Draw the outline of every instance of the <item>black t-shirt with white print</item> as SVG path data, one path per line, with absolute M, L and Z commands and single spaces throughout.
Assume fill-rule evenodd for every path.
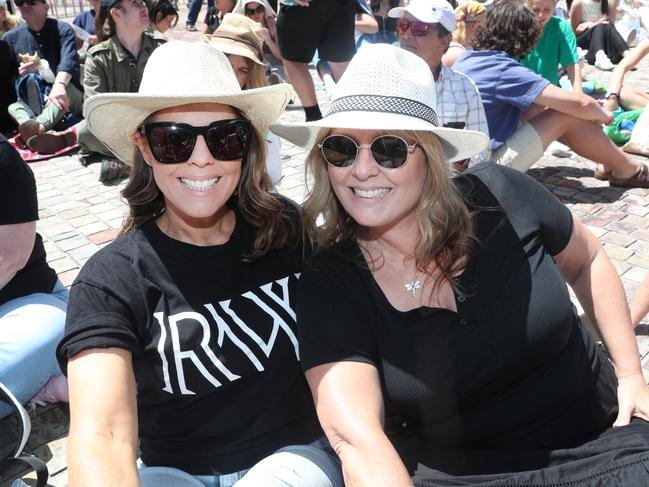
M 65 335 L 59 347 L 58 358 L 64 371 L 69 358 L 86 349 L 116 347 L 132 351 L 137 388 L 141 459 L 148 466 L 174 466 L 194 475 L 232 472 L 248 468 L 284 445 L 309 443 L 321 435 L 310 393 L 300 368 L 294 308 L 294 297 L 303 259 L 302 245 L 292 245 L 273 251 L 252 263 L 244 262 L 243 256 L 251 249 L 255 230 L 237 213 L 235 227 L 229 241 L 223 245 L 200 247 L 175 240 L 162 233 L 153 219 L 107 246 L 90 259 L 71 288 Z

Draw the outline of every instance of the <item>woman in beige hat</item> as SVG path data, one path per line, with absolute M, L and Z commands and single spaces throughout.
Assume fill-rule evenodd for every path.
M 295 291 L 304 253 L 301 242 L 299 211 L 291 201 L 270 193 L 261 133 L 282 113 L 291 95 L 290 86 L 282 85 L 242 91 L 224 54 L 205 43 L 170 42 L 157 49 L 148 61 L 138 93 L 99 94 L 86 101 L 85 114 L 90 130 L 123 160 L 132 165 L 130 180 L 122 193 L 130 208 L 121 237 L 95 254 L 83 268 L 72 287 L 65 333 L 57 353 L 70 385 L 71 420 L 68 453 L 70 486 L 128 485 L 161 486 L 343 486 L 337 460 L 322 434 L 300 366 L 294 312 Z
M 219 49 L 226 55 L 231 64 L 241 88 L 245 90 L 268 86 L 265 73 L 262 52 L 263 41 L 261 35 L 262 28 L 258 23 L 240 14 L 232 13 L 226 14 L 219 28 L 210 36 L 205 36 L 205 40 Z M 267 146 L 267 168 L 274 187 L 282 178 L 281 139 L 271 132 L 267 131 L 264 135 Z
M 315 253 L 300 277 L 297 308 L 301 363 L 311 387 L 321 423 L 341 460 L 347 486 L 536 486 L 621 487 L 649 484 L 649 389 L 642 375 L 638 350 L 621 281 L 598 240 L 550 192 L 525 174 L 491 163 L 482 163 L 452 179 L 448 162 L 472 156 L 487 147 L 487 137 L 479 132 L 440 127 L 437 119 L 435 85 L 430 69 L 420 57 L 396 47 L 374 44 L 361 48 L 339 81 L 327 112 L 321 121 L 276 127 L 287 138 L 303 145 L 315 140 L 306 162 L 307 181 L 312 181 L 304 207 L 304 219 Z M 603 339 L 612 364 L 581 321 L 571 301 L 566 284 L 570 284 Z

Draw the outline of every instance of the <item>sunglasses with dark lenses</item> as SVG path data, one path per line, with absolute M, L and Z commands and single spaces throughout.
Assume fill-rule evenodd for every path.
M 418 21 L 411 21 L 401 18 L 397 24 L 397 32 L 401 35 L 405 34 L 409 28 L 413 36 L 420 37 L 426 36 L 431 29 L 433 29 L 433 25 Z
M 251 16 L 257 14 L 263 13 L 265 12 L 265 8 L 262 4 L 256 8 L 250 8 L 246 7 L 245 9 L 245 13 L 247 16 Z
M 341 168 L 353 165 L 358 155 L 358 151 L 362 148 L 369 149 L 375 161 L 380 167 L 388 169 L 394 169 L 404 166 L 408 160 L 409 155 L 415 148 L 417 144 L 408 145 L 404 139 L 398 136 L 390 135 L 382 135 L 374 139 L 371 144 L 365 145 L 359 145 L 351 138 L 345 135 L 329 135 L 318 145 L 326 162 L 332 166 Z
M 174 164 L 187 161 L 192 155 L 198 135 L 202 135 L 211 154 L 217 160 L 226 161 L 242 159 L 247 153 L 252 130 L 249 120 L 221 120 L 213 122 L 206 126 L 196 127 L 188 124 L 175 122 L 159 122 L 149 123 L 144 126 L 144 131 L 151 151 L 154 157 L 158 162 L 166 164 Z
M 40 3 L 44 4 L 46 0 L 14 0 L 14 4 L 18 7 L 22 7 L 25 4 L 32 6 L 37 5 L 35 4 Z

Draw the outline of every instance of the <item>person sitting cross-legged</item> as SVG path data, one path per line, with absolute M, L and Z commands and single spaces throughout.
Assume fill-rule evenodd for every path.
M 83 94 L 80 89 L 79 80 L 79 57 L 76 50 L 75 34 L 73 28 L 65 22 L 52 18 L 48 18 L 49 5 L 48 0 L 16 0 L 15 2 L 25 23 L 4 34 L 3 39 L 9 46 L 14 61 L 19 65 L 18 74 L 29 87 L 25 91 L 33 93 L 38 85 L 43 90 L 43 94 L 50 90 L 44 101 L 40 96 L 30 96 L 28 100 L 22 99 L 10 105 L 8 110 L 10 115 L 19 125 L 20 138 L 24 144 L 28 144 L 30 138 L 53 128 L 70 112 L 80 114 L 83 103 Z M 43 60 L 47 61 L 49 70 L 44 65 Z
M 601 130 L 601 125 L 612 123 L 613 117 L 611 113 L 600 108 L 596 101 L 584 94 L 565 91 L 518 63 L 517 59 L 525 56 L 535 44 L 540 34 L 540 27 L 534 15 L 528 8 L 513 0 L 500 0 L 488 15 L 485 25 L 477 32 L 473 51 L 463 53 L 454 64 L 454 68 L 470 77 L 477 85 L 484 104 L 491 137 L 492 160 L 525 172 L 541 157 L 551 141 L 559 140 L 578 154 L 595 162 L 606 165 L 611 169 L 609 185 L 624 187 L 649 187 L 649 167 L 621 151 Z
M 165 39 L 145 31 L 149 21 L 147 8 L 143 0 L 109 0 L 104 2 L 101 15 L 106 15 L 100 35 L 109 37 L 89 50 L 84 69 L 84 92 L 86 100 L 94 94 L 116 92 L 137 92 L 149 56 Z M 41 134 L 30 140 L 30 148 L 42 153 L 53 153 L 79 140 L 85 161 L 93 159 L 93 154 L 97 154 L 103 159 L 100 180 L 105 181 L 127 176 L 129 167 L 115 159 L 113 152 L 97 139 L 89 130 L 85 119 L 66 131 Z

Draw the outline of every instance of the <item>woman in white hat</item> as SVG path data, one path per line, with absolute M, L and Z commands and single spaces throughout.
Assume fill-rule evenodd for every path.
M 132 165 L 130 180 L 122 193 L 130 208 L 121 237 L 95 254 L 83 268 L 72 287 L 65 334 L 57 353 L 70 382 L 71 422 L 68 451 L 70 486 L 106 485 L 243 486 L 305 485 L 342 486 L 336 459 L 320 429 L 304 377 L 300 372 L 294 308 L 295 290 L 303 256 L 298 209 L 288 200 L 270 193 L 261 133 L 283 112 L 292 90 L 286 85 L 241 91 L 226 56 L 209 44 L 171 42 L 157 49 L 148 61 L 138 93 L 101 94 L 87 100 L 85 114 L 90 130 L 123 160 Z
M 280 125 L 273 130 L 302 145 L 316 138 L 306 163 L 311 189 L 304 204 L 305 222 L 315 253 L 300 277 L 297 308 L 301 357 L 323 427 L 341 460 L 347 486 L 411 486 L 413 482 L 417 485 L 649 485 L 649 422 L 649 397 L 642 375 L 637 347 L 621 282 L 597 239 L 551 194 L 527 175 L 486 162 L 452 180 L 448 162 L 472 156 L 484 149 L 488 141 L 482 133 L 439 127 L 435 111 L 435 86 L 430 70 L 419 57 L 393 46 L 368 45 L 358 51 L 340 81 L 324 119 L 299 126 Z M 566 284 L 571 285 L 589 316 L 598 327 L 614 365 L 606 359 L 576 314 Z

